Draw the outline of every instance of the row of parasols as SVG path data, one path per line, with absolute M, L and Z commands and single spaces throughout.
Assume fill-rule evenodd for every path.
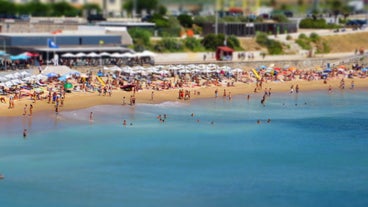
M 97 53 L 93 52 L 87 53 L 80 52 L 75 54 L 71 53 L 65 53 L 61 55 L 61 57 L 66 58 L 98 58 L 102 57 L 113 58 L 123 58 L 150 57 L 154 57 L 155 55 L 155 53 L 148 51 L 142 51 L 144 52 L 132 53 L 127 52 L 125 53 L 119 53 L 117 52 L 113 53 L 109 53 L 105 52 Z

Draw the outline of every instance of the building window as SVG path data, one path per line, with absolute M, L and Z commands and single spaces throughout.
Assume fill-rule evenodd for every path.
M 110 5 L 111 4 L 115 4 L 115 0 L 109 0 Z

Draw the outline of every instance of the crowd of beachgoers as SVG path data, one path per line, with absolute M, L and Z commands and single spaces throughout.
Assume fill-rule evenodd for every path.
M 323 66 L 310 69 L 299 69 L 291 66 L 263 65 L 253 70 L 247 70 L 240 68 L 232 68 L 228 66 L 220 66 L 216 64 L 191 64 L 189 65 L 161 65 L 145 67 L 141 66 L 131 67 L 127 66 L 123 67 L 114 66 L 96 70 L 85 68 L 70 69 L 66 66 L 49 66 L 45 68 L 40 67 L 34 70 L 3 73 L 0 76 L 0 88 L 1 106 L 1 114 L 9 115 L 12 113 L 3 113 L 5 108 L 14 109 L 18 103 L 28 104 L 33 103 L 32 108 L 38 102 L 45 102 L 52 105 L 57 113 L 64 104 L 67 94 L 72 94 L 79 99 L 86 97 L 104 96 L 111 97 L 113 93 L 119 93 L 119 104 L 126 100 L 127 104 L 134 105 L 136 101 L 136 94 L 143 91 L 148 91 L 143 99 L 138 99 L 144 102 L 152 101 L 157 93 L 164 93 L 168 91 L 176 91 L 175 99 L 189 100 L 194 95 L 199 95 L 201 90 L 211 89 L 210 93 L 220 87 L 232 87 L 237 86 L 252 87 L 251 92 L 260 92 L 270 83 L 285 83 L 296 81 L 312 82 L 319 80 L 324 81 L 324 85 L 331 80 L 340 80 L 349 79 L 354 80 L 366 78 L 368 68 L 364 65 L 333 65 L 329 68 Z M 160 101 L 166 101 L 163 96 Z

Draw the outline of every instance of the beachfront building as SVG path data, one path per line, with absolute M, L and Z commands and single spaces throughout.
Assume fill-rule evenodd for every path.
M 71 31 L 58 34 L 44 33 L 33 33 L 29 34 L 21 33 L 6 33 L 0 34 L 0 38 L 6 46 L 6 53 L 13 55 L 28 52 L 39 55 L 40 64 L 47 62 L 44 60 L 53 60 L 57 57 L 61 57 L 62 54 L 69 53 L 75 54 L 80 53 L 89 53 L 93 52 L 97 54 L 106 53 L 132 53 L 134 52 L 123 45 L 122 35 L 120 34 L 109 33 L 98 31 L 91 32 L 89 29 L 84 31 L 74 32 Z
M 40 0 L 40 2 L 45 3 L 52 3 L 65 1 L 66 2 L 77 7 L 80 7 L 86 4 L 95 4 L 99 5 L 102 9 L 104 13 L 104 15 L 109 16 L 115 16 L 119 17 L 124 15 L 122 15 L 123 13 L 122 6 L 126 0 Z M 30 2 L 33 0 L 12 0 L 12 2 L 21 4 Z

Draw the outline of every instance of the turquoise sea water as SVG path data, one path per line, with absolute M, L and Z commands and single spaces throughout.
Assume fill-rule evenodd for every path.
M 0 171 L 5 177 L 0 183 L 0 205 L 12 207 L 23 206 L 58 206 L 62 207 L 107 206 L 161 206 L 205 206 L 214 207 L 243 206 L 261 207 L 266 206 L 280 207 L 291 206 L 368 206 L 368 91 L 335 91 L 329 95 L 326 91 L 301 93 L 297 96 L 284 93 L 273 93 L 264 107 L 260 104 L 261 94 L 253 95 L 248 102 L 245 96 L 235 96 L 231 101 L 218 98 L 152 105 L 142 104 L 135 106 L 99 106 L 87 109 L 60 113 L 58 120 L 53 113 L 29 118 L 7 118 L 7 123 L 0 125 Z M 25 140 L 22 136 L 22 128 L 28 128 L 29 134 Z M 160 114 L 168 116 L 163 124 L 156 117 Z M 94 123 L 89 122 L 89 111 L 94 111 Z M 125 128 L 122 124 L 124 119 L 129 123 Z M 271 123 L 265 122 L 270 117 Z

